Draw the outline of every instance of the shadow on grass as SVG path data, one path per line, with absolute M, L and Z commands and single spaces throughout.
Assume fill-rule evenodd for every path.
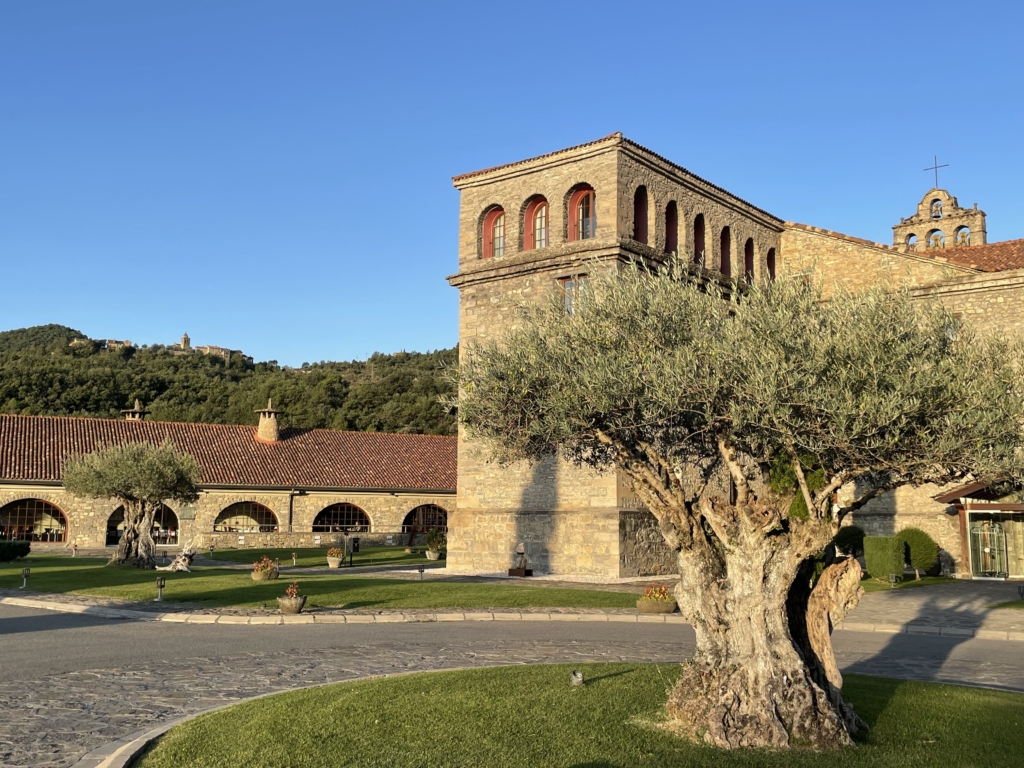
M 585 680 L 585 684 L 589 685 L 598 681 L 630 674 L 635 670 L 623 670 L 593 677 Z

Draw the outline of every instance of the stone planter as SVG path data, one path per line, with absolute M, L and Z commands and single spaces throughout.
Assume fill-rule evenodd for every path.
M 425 554 L 427 559 L 436 561 L 440 559 L 440 552 L 427 549 Z
M 674 613 L 677 608 L 677 603 L 675 600 L 667 601 L 645 600 L 641 599 L 636 602 L 638 612 L 648 614 L 667 614 Z
M 307 599 L 307 595 L 302 595 L 295 597 L 278 597 L 277 600 L 279 607 L 280 613 L 285 614 L 297 614 L 301 612 Z
M 279 573 L 276 568 L 272 570 L 260 572 L 254 571 L 251 572 L 251 576 L 252 580 L 256 581 L 275 580 L 279 578 Z
M 340 568 L 344 558 L 332 557 L 327 557 L 328 567 L 334 569 Z

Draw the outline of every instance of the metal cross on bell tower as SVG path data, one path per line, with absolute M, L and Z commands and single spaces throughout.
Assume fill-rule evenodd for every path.
M 923 169 L 925 171 L 934 171 L 935 177 L 935 189 L 939 188 L 938 179 L 938 169 L 943 167 L 947 167 L 950 165 L 946 164 L 939 165 L 937 162 L 937 156 L 933 156 L 933 166 Z

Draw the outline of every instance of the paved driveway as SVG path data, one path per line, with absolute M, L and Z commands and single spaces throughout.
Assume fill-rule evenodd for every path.
M 124 736 L 190 714 L 261 693 L 376 674 L 501 664 L 576 661 L 680 661 L 693 651 L 693 633 L 686 625 L 537 622 L 466 622 L 439 624 L 233 626 L 172 624 L 111 620 L 0 606 L 0 707 L 0 766 L 70 766 L 92 749 Z M 846 670 L 901 677 L 994 685 L 1024 690 L 1024 667 L 1017 662 L 1019 642 L 838 631 L 835 637 L 840 663 Z

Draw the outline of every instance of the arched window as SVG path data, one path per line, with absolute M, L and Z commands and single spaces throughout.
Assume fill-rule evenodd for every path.
M 722 229 L 720 240 L 720 252 L 721 254 L 720 267 L 721 274 L 726 277 L 731 277 L 731 235 L 730 228 L 727 226 Z
M 944 233 L 940 230 L 933 230 L 928 233 L 926 248 L 930 250 L 935 249 L 940 249 L 944 248 Z
M 243 533 L 255 533 L 278 532 L 278 522 L 276 517 L 270 509 L 256 502 L 240 502 L 231 505 L 224 509 L 217 517 L 214 523 L 214 532 Z
M 930 210 L 931 218 L 937 220 L 943 218 L 943 205 L 941 200 L 935 198 L 930 205 Z
M 766 267 L 768 275 L 768 279 L 774 281 L 776 278 L 776 257 L 775 248 L 770 248 L 766 257 Z
M 402 533 L 416 533 L 435 528 L 447 532 L 447 511 L 436 505 L 428 504 L 419 506 L 410 511 L 405 518 L 402 525 Z
M 906 239 L 906 245 L 909 251 L 917 251 L 918 243 L 916 234 L 909 234 Z
M 705 253 L 705 222 L 703 214 L 699 214 L 695 217 L 693 230 L 694 228 L 693 247 L 694 245 L 693 259 L 694 263 L 699 265 L 704 266 L 706 262 Z
M 670 201 L 666 207 L 665 216 L 665 244 L 664 251 L 667 253 L 676 253 L 678 250 L 678 209 L 675 201 Z
M 971 242 L 970 238 L 971 234 L 969 227 L 964 226 L 958 228 L 955 232 L 955 246 L 970 246 Z
M 339 503 L 327 507 L 317 514 L 312 527 L 313 532 L 369 532 L 371 523 L 368 515 L 358 506 L 348 503 Z
M 648 241 L 648 197 L 646 187 L 642 185 L 637 188 L 634 197 L 633 213 L 634 217 L 633 240 L 637 242 L 646 244 Z
M 568 208 L 569 220 L 568 240 L 572 241 L 590 239 L 596 236 L 596 214 L 595 193 L 592 187 L 586 184 L 578 185 L 570 196 Z
M 753 284 L 754 280 L 754 243 L 752 238 L 748 238 L 744 247 L 744 279 L 749 284 Z
M 63 512 L 54 505 L 40 499 L 26 499 L 10 503 L 0 509 L 0 541 L 11 541 L 15 540 L 43 542 L 65 542 L 67 538 L 67 520 Z
M 161 504 L 155 512 L 151 535 L 156 545 L 176 545 L 178 541 L 178 519 L 175 513 L 165 505 Z M 124 507 L 119 506 L 108 519 L 106 530 L 106 546 L 117 546 L 125 530 Z
M 529 201 L 524 216 L 524 248 L 528 250 L 547 247 L 549 243 L 548 229 L 549 215 L 549 208 L 547 200 L 542 196 L 536 196 Z
M 483 221 L 483 258 L 500 257 L 505 254 L 505 213 L 501 207 L 496 206 L 490 209 L 486 214 Z

